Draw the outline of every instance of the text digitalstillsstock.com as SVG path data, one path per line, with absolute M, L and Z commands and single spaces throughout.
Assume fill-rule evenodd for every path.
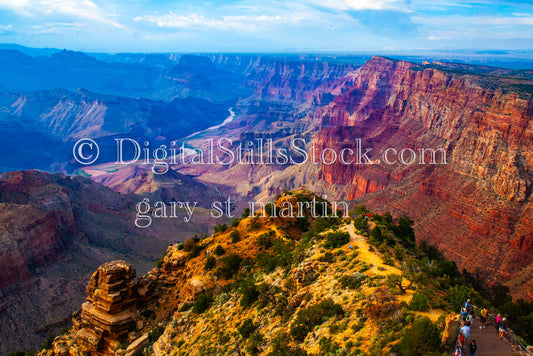
M 275 202 L 256 202 L 252 201 L 248 202 L 249 212 L 250 216 L 257 216 L 263 218 L 271 217 L 290 218 L 304 218 L 306 211 L 314 218 L 333 216 L 348 217 L 348 204 L 343 201 L 329 203 L 323 200 L 318 201 L 315 196 L 311 201 L 298 201 L 295 205 L 288 201 L 281 202 L 278 206 Z M 145 198 L 136 204 L 136 214 L 135 225 L 139 228 L 146 228 L 152 225 L 154 219 L 183 219 L 184 222 L 190 222 L 198 205 L 198 201 L 175 201 L 167 203 L 160 201 L 151 202 L 149 198 Z M 236 217 L 231 212 L 231 207 L 236 202 L 229 197 L 224 201 L 215 201 L 210 204 L 210 216 L 214 218 L 221 218 L 223 217 L 232 218 Z M 328 204 L 330 204 L 331 210 L 333 215 L 328 215 Z M 270 205 L 269 214 L 265 212 Z
M 133 164 L 150 166 L 154 174 L 166 174 L 172 166 L 177 167 L 191 165 L 211 165 L 216 164 L 224 166 L 243 165 L 302 165 L 307 163 L 325 165 L 341 164 L 346 165 L 374 165 L 378 164 L 393 165 L 397 164 L 408 165 L 416 164 L 423 165 L 438 165 L 447 164 L 446 151 L 442 148 L 407 148 L 397 149 L 392 147 L 384 149 L 380 154 L 373 154 L 373 148 L 363 148 L 362 141 L 359 137 L 349 144 L 343 143 L 342 148 L 318 147 L 314 144 L 309 144 L 302 138 L 289 139 L 287 147 L 279 147 L 270 139 L 258 139 L 251 141 L 234 141 L 228 138 L 208 139 L 199 147 L 188 148 L 185 143 L 178 144 L 174 140 L 169 146 L 161 145 L 152 150 L 148 141 L 142 143 L 130 138 L 116 138 L 116 160 L 113 164 L 126 166 Z M 136 204 L 136 212 L 135 225 L 140 228 L 150 227 L 154 219 L 181 218 L 185 222 L 190 222 L 198 205 L 198 201 L 175 201 L 171 202 L 157 201 L 151 202 L 147 197 Z M 304 217 L 304 210 L 308 209 L 313 217 L 321 217 L 317 212 L 317 204 L 328 204 L 314 200 L 310 202 L 300 202 L 294 207 L 287 201 L 277 208 L 275 202 L 248 202 L 251 216 L 258 212 L 258 216 L 265 217 L 265 207 L 269 204 L 273 205 L 274 216 L 285 218 Z M 77 141 L 73 148 L 73 154 L 76 161 L 83 165 L 95 164 L 100 154 L 100 148 L 94 140 L 85 138 Z M 210 204 L 210 214 L 212 218 L 232 217 L 231 208 L 232 201 L 229 197 L 226 201 L 215 201 Z M 341 209 L 343 218 L 349 215 L 347 202 L 333 202 L 332 206 L 334 214 Z M 329 210 L 326 208 L 320 208 L 321 213 Z
M 446 151 L 442 148 L 405 148 L 399 149 L 391 147 L 385 149 L 379 154 L 373 154 L 373 149 L 363 147 L 361 138 L 357 138 L 347 147 L 318 147 L 314 143 L 308 144 L 304 138 L 296 138 L 289 140 L 287 147 L 279 147 L 270 139 L 259 139 L 247 141 L 234 141 L 228 138 L 208 139 L 200 147 L 189 148 L 184 143 L 180 145 L 173 141 L 169 146 L 161 145 L 152 150 L 148 141 L 142 143 L 130 138 L 116 138 L 116 160 L 114 164 L 122 165 L 137 164 L 150 165 L 154 174 L 164 174 L 168 172 L 170 165 L 216 165 L 231 166 L 235 164 L 246 165 L 302 165 L 307 163 L 325 165 L 341 164 L 346 165 L 373 165 L 378 164 L 393 165 L 397 164 L 408 165 L 416 164 L 423 165 L 438 165 L 447 164 Z M 83 165 L 95 164 L 100 154 L 99 145 L 93 139 L 81 139 L 73 146 L 73 154 L 76 161 Z

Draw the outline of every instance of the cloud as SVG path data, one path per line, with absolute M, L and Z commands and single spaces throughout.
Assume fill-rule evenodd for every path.
M 290 23 L 295 24 L 305 19 L 305 16 L 301 15 L 288 17 L 277 15 L 239 15 L 223 16 L 215 18 L 213 17 L 206 17 L 193 13 L 193 14 L 182 16 L 171 11 L 167 14 L 163 15 L 150 15 L 138 16 L 133 19 L 137 22 L 144 22 L 154 24 L 161 28 L 182 29 L 196 29 L 200 30 L 205 29 L 228 30 L 246 31 L 259 30 L 267 26 L 274 24 L 286 24 Z
M 11 24 L 9 25 L 0 25 L 0 35 L 3 36 L 9 36 L 17 34 L 17 32 L 12 29 L 12 25 Z
M 402 11 L 406 12 L 410 10 L 408 10 L 407 2 L 404 0 L 322 0 L 318 1 L 313 1 L 313 3 L 320 7 L 332 9 L 340 11 L 355 10 L 357 11 L 362 10 L 387 10 Z
M 91 0 L 0 0 L 0 9 L 6 9 L 11 11 L 20 16 L 36 18 L 40 18 L 50 16 L 63 16 L 68 18 L 72 18 L 86 20 L 119 28 L 125 27 L 116 21 L 116 15 L 107 13 Z
M 533 16 L 525 14 L 519 14 L 519 16 L 464 16 L 458 15 L 425 17 L 419 16 L 412 17 L 412 21 L 419 24 L 434 26 L 453 26 L 462 25 L 487 27 L 488 26 L 517 26 L 521 25 L 525 26 L 529 26 L 533 25 Z
M 58 33 L 56 34 L 62 33 L 66 31 L 71 31 L 78 30 L 82 29 L 86 27 L 86 25 L 82 23 L 68 22 L 52 22 L 50 23 L 44 23 L 39 25 L 35 25 L 31 26 L 32 32 L 39 34 L 53 34 Z
M 121 50 L 175 50 L 176 46 L 184 50 L 202 51 L 215 49 L 232 50 L 315 50 L 336 50 L 381 49 L 393 46 L 401 49 L 433 47 L 497 47 L 509 39 L 509 47 L 529 48 L 533 37 L 533 5 L 511 0 L 445 0 L 432 2 L 425 0 L 218 0 L 211 1 L 171 0 L 0 0 L 0 36 L 16 32 L 11 40 L 29 45 L 67 47 L 78 49 Z M 126 25 L 129 31 L 121 30 Z
M 18 14 L 27 15 L 28 15 L 28 11 L 27 13 L 26 8 L 28 6 L 29 2 L 28 0 L 0 0 L 0 9 L 5 9 L 10 10 Z

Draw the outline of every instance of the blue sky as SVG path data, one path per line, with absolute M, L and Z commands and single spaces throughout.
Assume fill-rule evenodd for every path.
M 225 51 L 259 52 L 310 51 L 388 51 L 422 49 L 533 49 L 533 3 L 517 1 L 467 1 L 445 0 L 441 1 L 405 0 L 279 0 L 273 1 L 247 0 L 223 1 L 72 0 L 0 0 L 0 43 L 16 43 L 33 47 L 50 47 L 89 51 L 121 52 L 125 51 L 148 52 L 202 52 Z

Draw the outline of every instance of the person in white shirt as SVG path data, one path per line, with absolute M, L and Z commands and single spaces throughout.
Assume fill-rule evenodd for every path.
M 468 321 L 461 329 L 461 331 L 465 337 L 466 340 L 469 337 L 470 329 L 470 327 Z

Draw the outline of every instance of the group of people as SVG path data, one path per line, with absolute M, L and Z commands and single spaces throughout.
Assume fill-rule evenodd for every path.
M 475 340 L 469 340 L 470 334 L 470 330 L 472 326 L 474 317 L 474 308 L 469 298 L 463 305 L 461 312 L 461 325 L 453 356 L 462 356 L 467 344 L 470 356 L 475 356 L 477 349 L 477 344 Z M 499 334 L 499 337 L 503 339 L 507 331 L 506 318 L 502 318 L 499 313 L 496 318 L 496 328 Z M 479 328 L 482 329 L 486 328 L 488 313 L 488 311 L 485 307 L 480 310 L 480 324 Z
M 470 336 L 470 330 L 472 326 L 474 317 L 474 312 L 472 304 L 469 298 L 464 304 L 461 310 L 461 326 L 458 338 L 456 343 L 455 350 L 452 356 L 463 356 L 463 350 L 465 349 Z M 468 349 L 471 356 L 475 356 L 477 349 L 477 344 L 475 340 L 471 340 L 468 345 Z M 483 327 L 486 322 L 486 317 L 487 313 L 485 313 L 485 317 L 483 319 L 483 312 L 481 321 L 482 325 L 480 328 Z

